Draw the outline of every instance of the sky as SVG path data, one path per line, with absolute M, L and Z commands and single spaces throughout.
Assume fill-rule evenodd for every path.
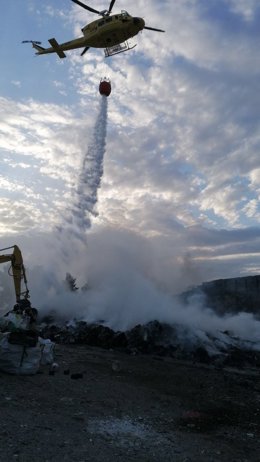
M 120 284 L 130 293 L 142 277 L 168 293 L 176 293 L 207 280 L 260 274 L 260 156 L 260 80 L 259 31 L 260 5 L 258 0 L 142 0 L 132 2 L 117 0 L 112 13 L 125 9 L 132 15 L 144 17 L 146 25 L 166 30 L 165 34 L 145 30 L 129 41 L 137 46 L 132 50 L 106 59 L 102 49 L 90 49 L 82 58 L 79 50 L 67 52 L 64 60 L 55 55 L 35 56 L 30 44 L 21 44 L 23 40 L 41 40 L 43 46 L 48 46 L 48 39 L 54 37 L 60 43 L 80 36 L 82 27 L 98 17 L 68 0 L 11 0 L 1 5 L 0 32 L 1 43 L 0 54 L 0 248 L 15 244 L 21 247 L 30 277 L 29 284 L 37 298 L 47 274 L 56 281 L 69 271 L 83 282 L 105 281 L 108 288 L 113 273 L 115 286 L 120 273 Z M 65 227 L 66 218 L 73 209 L 85 156 L 92 138 L 102 99 L 98 91 L 100 79 L 105 76 L 111 79 L 112 91 L 107 101 L 107 113 L 105 150 L 95 212 L 91 217 L 91 225 L 82 231 L 83 240 L 74 238 L 71 229 L 61 238 L 56 230 Z M 98 10 L 107 8 L 108 4 L 93 0 L 87 4 Z M 39 296 L 43 300 L 48 290 L 47 283 Z M 150 289 L 148 300 L 156 297 Z

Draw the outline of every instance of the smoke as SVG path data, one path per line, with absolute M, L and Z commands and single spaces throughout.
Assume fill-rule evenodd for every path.
M 227 329 L 244 338 L 259 340 L 260 324 L 251 314 L 241 313 L 237 315 L 220 317 L 206 307 L 203 297 L 191 298 L 185 307 L 174 294 L 179 293 L 192 282 L 201 283 L 199 267 L 191 259 L 184 248 L 182 258 L 173 258 L 181 252 L 173 250 L 172 256 L 162 253 L 163 245 L 158 239 L 144 238 L 126 230 L 104 229 L 91 229 L 91 218 L 97 214 L 98 190 L 101 184 L 106 143 L 107 117 L 107 97 L 102 97 L 91 140 L 83 160 L 73 204 L 68 216 L 62 222 L 59 231 L 50 234 L 22 236 L 17 244 L 23 249 L 32 302 L 42 315 L 54 312 L 56 317 L 65 320 L 74 318 L 92 322 L 102 322 L 115 330 L 127 330 L 138 324 L 144 324 L 153 320 L 186 327 L 185 341 L 195 333 L 205 339 L 205 331 L 212 333 Z M 64 280 L 68 271 L 76 280 L 79 290 L 75 292 L 69 292 Z M 5 292 L 0 288 L 0 296 Z M 2 298 L 2 303 L 6 304 L 6 299 Z
M 205 300 L 201 295 L 192 296 L 186 304 L 181 303 L 180 299 L 172 294 L 171 286 L 165 285 L 165 276 L 171 269 L 158 260 L 154 242 L 124 230 L 106 229 L 90 230 L 87 235 L 87 247 L 85 241 L 68 234 L 56 235 L 28 236 L 19 243 L 24 255 L 32 304 L 38 309 L 41 315 L 54 313 L 57 320 L 67 320 L 76 319 L 91 322 L 101 322 L 115 330 L 128 330 L 138 324 L 144 324 L 154 320 L 178 326 L 178 335 L 182 342 L 191 344 L 199 338 L 204 345 L 208 342 L 207 332 L 221 339 L 220 333 L 227 330 L 242 339 L 260 341 L 260 323 L 251 313 L 240 313 L 232 315 L 219 316 L 207 307 Z M 80 290 L 71 293 L 65 284 L 66 272 L 72 273 Z M 186 263 L 174 267 L 172 285 L 178 286 L 176 276 L 183 277 Z
M 224 316 L 219 316 L 207 307 L 204 297 L 200 294 L 190 297 L 187 304 L 182 303 L 179 297 L 171 294 L 171 288 L 164 285 L 165 275 L 168 269 L 157 262 L 157 253 L 150 241 L 135 234 L 123 230 L 105 229 L 99 229 L 88 233 L 88 244 L 86 249 L 83 241 L 72 239 L 56 242 L 56 251 L 38 266 L 28 271 L 28 277 L 31 291 L 32 301 L 36 301 L 41 314 L 48 314 L 53 311 L 58 320 L 64 321 L 74 319 L 83 320 L 89 322 L 100 322 L 115 330 L 125 331 L 132 328 L 138 324 L 145 324 L 151 321 L 156 320 L 178 327 L 178 334 L 182 343 L 191 344 L 200 339 L 203 344 L 209 341 L 206 333 L 217 336 L 221 341 L 221 332 L 228 330 L 232 334 L 242 339 L 260 342 L 260 322 L 256 320 L 252 314 L 248 313 L 229 314 Z M 65 278 L 68 271 L 75 277 L 79 290 L 75 292 L 69 292 L 65 285 Z M 56 259 L 59 245 L 68 249 L 68 264 L 64 264 L 64 258 Z M 175 276 L 183 277 L 183 273 L 186 263 L 175 269 Z M 177 283 L 173 278 L 172 284 Z M 45 243 L 42 239 L 42 248 Z

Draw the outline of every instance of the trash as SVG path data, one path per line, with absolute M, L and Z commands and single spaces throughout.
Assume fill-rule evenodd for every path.
M 59 364 L 55 362 L 54 361 L 51 365 L 50 371 L 51 370 L 55 372 L 57 372 L 59 368 Z
M 54 351 L 55 343 L 53 342 L 49 339 L 44 339 L 40 337 L 39 336 L 39 341 L 41 348 L 41 365 L 43 365 L 52 364 L 54 360 Z
M 2 337 L 0 341 L 0 370 L 8 373 L 13 374 L 32 375 L 37 373 L 40 367 L 41 349 L 38 341 L 35 346 L 29 346 L 26 343 L 26 338 L 25 333 L 27 332 L 22 332 L 22 336 L 20 338 L 24 337 L 24 344 L 14 344 L 13 341 L 10 344 L 9 340 L 11 333 L 2 334 Z
M 81 373 L 73 373 L 75 374 L 71 374 L 71 379 L 78 379 L 83 378 L 83 374 Z
M 116 360 L 112 362 L 112 369 L 114 372 L 118 372 L 122 370 L 122 367 L 120 361 Z
M 15 331 L 19 329 L 23 329 L 25 330 L 29 328 L 29 326 L 30 318 L 25 314 L 16 313 L 12 311 L 11 310 L 8 314 L 0 318 L 0 330 L 3 332 L 11 332 Z
M 34 347 L 37 345 L 38 341 L 38 337 L 37 333 L 33 331 L 23 330 L 16 331 L 10 332 L 8 336 L 8 340 L 9 344 L 18 345 L 20 345 L 26 347 Z

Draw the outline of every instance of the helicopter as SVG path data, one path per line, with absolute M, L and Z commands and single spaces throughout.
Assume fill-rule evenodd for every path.
M 91 48 L 103 48 L 105 52 L 105 57 L 111 56 L 134 48 L 136 45 L 130 47 L 128 40 L 136 35 L 144 29 L 159 32 L 166 32 L 164 30 L 146 26 L 143 18 L 137 17 L 132 17 L 126 10 L 121 10 L 121 14 L 111 14 L 116 0 L 111 0 L 109 8 L 101 11 L 99 11 L 85 4 L 78 0 L 70 0 L 85 9 L 102 17 L 88 24 L 81 29 L 83 36 L 67 42 L 62 43 L 58 43 L 54 37 L 48 40 L 51 46 L 48 48 L 42 48 L 41 42 L 32 40 L 25 40 L 21 43 L 32 43 L 33 48 L 37 50 L 35 54 L 39 55 L 55 53 L 61 58 L 66 58 L 65 51 L 81 48 L 84 48 L 80 55 L 82 56 Z

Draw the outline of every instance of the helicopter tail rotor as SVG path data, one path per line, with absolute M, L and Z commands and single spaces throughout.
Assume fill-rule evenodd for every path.
M 20 43 L 30 43 L 34 44 L 41 45 L 42 42 L 41 41 L 29 40 L 24 40 Z

